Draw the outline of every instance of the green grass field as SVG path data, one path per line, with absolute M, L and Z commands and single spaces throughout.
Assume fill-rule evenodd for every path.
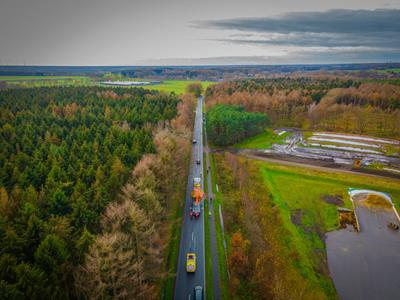
M 389 69 L 381 70 L 377 70 L 377 72 L 382 73 L 400 73 L 400 68 L 391 68 Z
M 337 228 L 337 220 L 336 207 L 323 201 L 321 197 L 327 195 L 340 195 L 343 199 L 344 203 L 344 207 L 351 208 L 351 203 L 347 194 L 348 188 L 362 188 L 376 190 L 386 192 L 390 194 L 397 208 L 400 209 L 400 181 L 395 179 L 388 179 L 333 171 L 329 172 L 306 168 L 295 167 L 263 162 L 258 162 L 262 171 L 262 175 L 267 185 L 279 195 L 284 201 L 285 207 L 291 211 L 301 209 L 305 214 L 304 225 L 307 226 L 315 222 L 315 213 L 318 212 L 318 216 L 322 222 L 324 232 Z
M 263 133 L 246 139 L 239 143 L 234 145 L 235 148 L 258 149 L 266 149 L 271 148 L 274 143 L 283 143 L 284 139 L 291 134 L 288 132 L 285 133 L 279 136 L 279 135 L 275 133 L 272 129 L 266 129 Z
M 185 92 L 186 88 L 187 85 L 193 83 L 197 82 L 199 81 L 183 80 L 166 80 L 161 83 L 162 84 L 147 86 L 143 86 L 143 88 L 157 90 L 169 93 L 169 92 L 173 92 L 176 94 L 181 94 Z M 213 82 L 204 81 L 202 82 L 201 82 L 204 89 L 205 90 L 211 84 L 213 84 Z

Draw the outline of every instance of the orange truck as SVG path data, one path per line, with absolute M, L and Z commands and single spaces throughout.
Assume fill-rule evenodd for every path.
M 193 180 L 193 189 L 191 194 L 192 198 L 192 204 L 190 208 L 190 214 L 191 220 L 194 216 L 197 220 L 200 214 L 201 210 L 200 202 L 201 202 L 205 195 L 201 188 L 201 179 L 197 177 L 196 176 Z

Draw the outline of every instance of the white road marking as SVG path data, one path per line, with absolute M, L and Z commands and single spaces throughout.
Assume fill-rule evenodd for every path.
M 192 232 L 192 242 L 194 239 L 194 232 Z

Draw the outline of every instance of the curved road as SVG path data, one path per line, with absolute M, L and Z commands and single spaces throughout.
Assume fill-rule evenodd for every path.
M 204 226 L 204 207 L 202 202 L 201 205 L 202 208 L 199 219 L 190 219 L 189 210 L 191 203 L 191 193 L 193 185 L 193 177 L 201 177 L 201 186 L 204 191 L 203 178 L 203 145 L 202 122 L 202 112 L 203 98 L 200 97 L 197 104 L 194 128 L 193 139 L 196 139 L 197 143 L 193 145 L 192 153 L 185 200 L 185 207 L 182 228 L 177 271 L 175 285 L 175 291 L 174 298 L 178 300 L 185 299 L 194 299 L 193 293 L 195 286 L 202 286 L 204 295 L 205 295 L 205 271 Z M 186 273 L 186 254 L 191 251 L 196 252 L 196 262 L 197 268 L 195 273 Z M 196 164 L 196 159 L 200 159 L 200 164 Z

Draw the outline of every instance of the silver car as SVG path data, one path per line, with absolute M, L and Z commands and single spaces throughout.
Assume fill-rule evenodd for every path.
M 197 300 L 203 300 L 203 290 L 202 286 L 196 286 L 194 289 L 194 299 Z

